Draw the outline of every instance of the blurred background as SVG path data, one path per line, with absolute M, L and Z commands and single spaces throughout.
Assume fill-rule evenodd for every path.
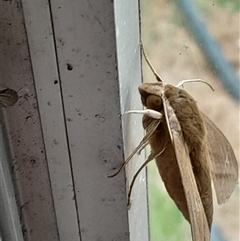
M 200 78 L 210 83 L 215 90 L 213 93 L 206 84 L 196 83 L 190 83 L 183 86 L 195 99 L 198 103 L 201 110 L 211 118 L 224 134 L 230 142 L 235 152 L 238 162 L 240 158 L 239 145 L 240 147 L 239 138 L 240 134 L 239 129 L 240 118 L 239 93 L 239 75 L 240 71 L 239 56 L 240 43 L 239 28 L 240 13 L 239 8 L 239 0 L 234 0 L 188 1 L 195 5 L 198 16 L 193 15 L 204 23 L 210 37 L 218 42 L 220 58 L 216 55 L 217 59 L 221 59 L 221 54 L 229 64 L 230 68 L 230 72 L 233 71 L 230 81 L 232 80 L 232 85 L 223 84 L 223 76 L 229 69 L 224 70 L 222 74 L 218 72 L 218 66 L 214 66 L 204 52 L 202 43 L 196 41 L 196 34 L 188 28 L 191 20 L 185 19 L 179 6 L 176 4 L 177 0 L 173 1 L 161 0 L 141 0 L 141 23 L 142 39 L 144 47 L 152 63 L 165 82 L 175 85 L 181 80 Z M 190 226 L 184 218 L 168 195 L 166 191 L 154 162 L 151 162 L 148 167 L 149 199 L 150 227 L 151 241 L 155 241 L 164 240 L 168 241 L 191 240 Z M 214 204 L 214 224 L 212 241 L 240 241 L 239 218 L 239 183 L 228 202 L 223 205 L 218 206 L 215 199 Z M 143 60 L 143 74 L 145 82 L 156 82 L 155 78 Z M 228 65 L 224 62 L 223 67 Z

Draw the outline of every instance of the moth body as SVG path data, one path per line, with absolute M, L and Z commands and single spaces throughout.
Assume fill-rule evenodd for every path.
M 171 85 L 164 85 L 160 82 L 152 84 L 147 83 L 141 85 L 139 89 L 142 99 L 143 104 L 149 109 L 157 110 L 163 115 L 163 119 L 149 140 L 151 148 L 151 152 L 156 153 L 165 148 L 165 151 L 159 156 L 155 158 L 158 169 L 167 190 L 169 194 L 186 219 L 190 222 L 188 207 L 183 186 L 180 172 L 175 152 L 167 124 L 166 117 L 163 105 L 162 98 L 166 98 L 173 109 L 175 113 L 182 130 L 183 137 L 186 143 L 190 158 L 198 189 L 203 205 L 209 228 L 211 229 L 213 211 L 212 200 L 211 180 L 208 162 L 208 157 L 205 126 L 203 119 L 195 101 L 186 91 Z M 143 126 L 147 131 L 148 127 L 152 120 L 149 116 L 143 116 Z

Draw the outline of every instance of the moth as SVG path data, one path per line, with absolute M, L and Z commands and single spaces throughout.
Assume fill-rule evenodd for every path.
M 12 89 L 6 88 L 7 89 L 0 90 L 0 107 L 9 107 L 15 104 L 18 100 L 18 95 L 16 91 Z
M 169 84 L 165 84 L 153 67 L 142 48 L 142 51 L 146 61 L 152 70 L 157 80 L 155 83 L 144 83 L 139 86 L 139 91 L 142 103 L 146 110 L 130 110 L 125 113 L 137 113 L 144 114 L 142 121 L 146 134 L 136 148 L 126 160 L 118 171 L 109 177 L 117 175 L 136 153 L 140 151 L 150 144 L 151 150 L 150 155 L 135 174 L 131 183 L 128 196 L 128 205 L 130 202 L 130 197 L 133 185 L 140 171 L 151 161 L 155 159 L 158 169 L 165 186 L 168 193 L 184 216 L 190 223 L 193 241 L 209 241 L 210 237 L 213 213 L 213 201 L 212 196 L 211 181 L 213 181 L 218 203 L 221 204 L 227 201 L 231 195 L 234 189 L 238 179 L 238 164 L 232 148 L 227 139 L 211 120 L 204 114 L 199 109 L 196 102 L 190 94 L 180 87 L 186 82 L 196 81 L 205 82 L 200 80 L 183 81 L 176 87 Z

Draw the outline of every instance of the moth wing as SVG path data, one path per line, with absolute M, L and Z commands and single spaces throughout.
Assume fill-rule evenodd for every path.
M 227 201 L 231 195 L 236 185 L 238 178 L 238 166 L 236 158 L 233 150 L 230 144 L 226 138 L 223 134 L 217 127 L 206 115 L 202 113 L 204 119 L 207 132 L 207 141 L 210 159 L 210 166 L 211 174 L 213 181 L 216 193 L 218 204 L 221 204 Z
M 17 92 L 11 89 L 4 89 L 6 90 L 1 90 L 0 93 L 0 106 L 5 107 L 9 107 L 13 105 L 17 102 L 18 98 L 18 96 Z
M 184 140 L 180 125 L 173 109 L 167 99 L 163 95 L 163 102 L 164 110 L 169 131 L 172 141 L 173 146 L 175 151 L 176 157 L 180 171 L 181 176 L 185 194 L 189 212 L 190 218 L 191 227 L 192 235 L 194 241 L 210 241 L 210 233 L 206 217 L 201 199 L 198 190 L 191 163 L 189 155 L 188 147 Z

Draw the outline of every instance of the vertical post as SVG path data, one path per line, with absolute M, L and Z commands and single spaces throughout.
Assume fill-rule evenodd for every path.
M 141 109 L 142 105 L 140 99 L 138 88 L 142 81 L 140 50 L 140 29 L 139 2 L 137 1 L 119 0 L 115 2 L 115 20 L 117 45 L 118 67 L 120 88 L 121 104 L 121 111 L 123 114 L 126 110 L 135 109 Z M 146 172 L 144 169 L 136 179 L 131 198 L 131 207 L 129 211 L 130 241 L 140 240 L 145 241 L 149 240 L 148 209 L 148 204 L 146 182 Z M 124 144 L 125 156 L 126 158 L 135 148 L 139 143 L 143 136 L 142 120 L 141 116 L 131 116 L 122 116 Z M 127 188 L 130 184 L 134 175 L 145 159 L 144 152 L 141 156 L 137 154 L 131 161 L 127 168 Z

